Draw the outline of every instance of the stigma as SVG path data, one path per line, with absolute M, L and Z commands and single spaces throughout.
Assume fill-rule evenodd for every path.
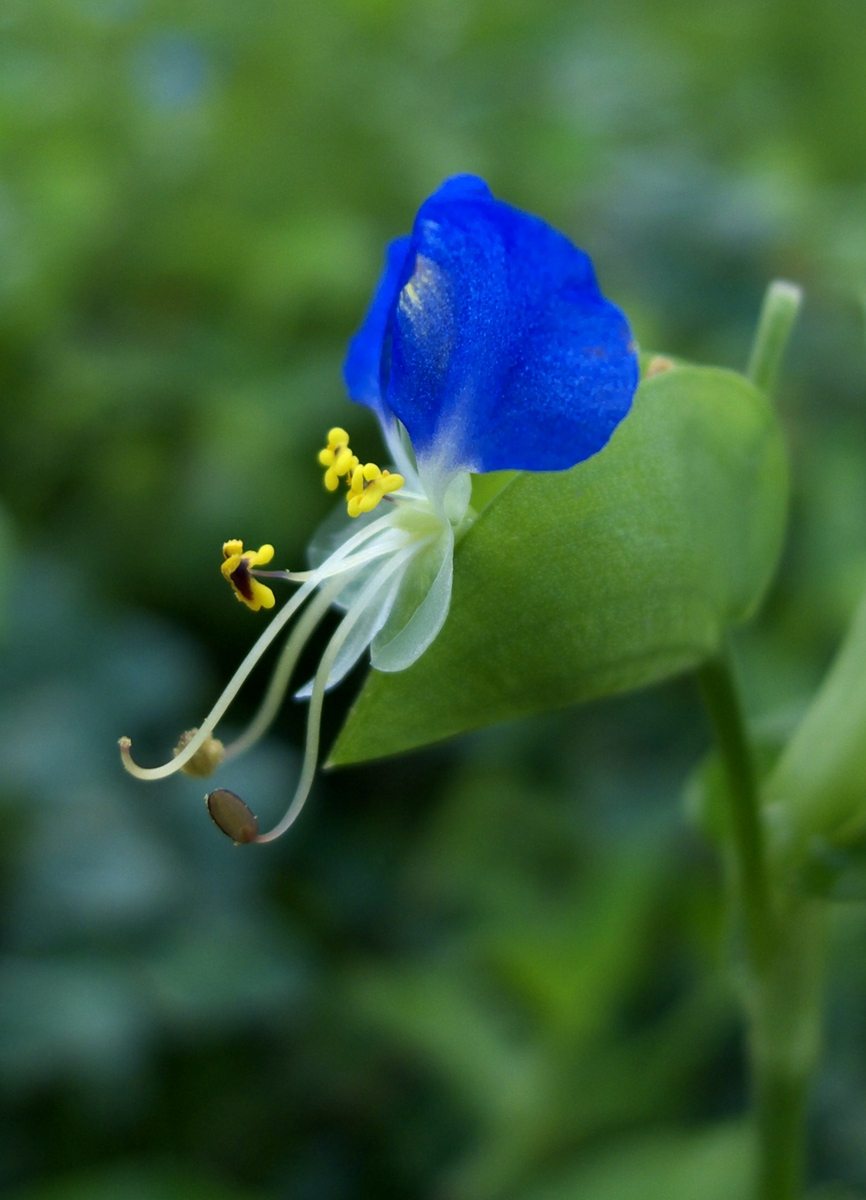
M 341 478 L 345 478 L 349 491 L 347 502 L 348 515 L 354 518 L 373 511 L 385 496 L 397 491 L 404 486 L 405 480 L 402 475 L 381 469 L 377 464 L 370 462 L 363 465 L 349 447 L 349 434 L 340 427 L 334 427 L 327 433 L 327 445 L 319 453 L 318 462 L 326 468 L 324 482 L 329 491 L 337 490 Z

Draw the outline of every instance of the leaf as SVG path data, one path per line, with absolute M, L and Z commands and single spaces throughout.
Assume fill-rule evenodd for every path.
M 866 808 L 866 600 L 864 596 L 846 637 L 824 681 L 764 788 L 764 800 L 776 810 L 773 827 L 777 832 L 780 850 L 788 854 L 807 845 L 815 836 L 844 840 L 862 833 Z
M 452 610 L 438 639 L 410 669 L 390 676 L 372 670 L 331 755 L 331 764 L 346 764 L 392 754 L 499 721 L 643 686 L 691 668 L 717 649 L 727 625 L 745 620 L 759 603 L 776 565 L 783 537 L 787 497 L 787 468 L 780 429 L 767 398 L 741 375 L 715 368 L 677 367 L 642 382 L 630 414 L 602 452 L 567 472 L 518 474 L 494 495 L 456 550 Z
M 730 1123 L 692 1135 L 666 1133 L 630 1139 L 603 1153 L 595 1161 L 558 1180 L 554 1186 L 535 1189 L 523 1195 L 520 1200 L 697 1200 L 739 1200 L 752 1194 L 754 1183 L 754 1150 L 751 1135 L 745 1126 Z

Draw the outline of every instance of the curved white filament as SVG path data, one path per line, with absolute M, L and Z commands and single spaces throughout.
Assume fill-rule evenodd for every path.
M 272 830 L 253 839 L 260 844 L 273 841 L 288 830 L 300 814 L 311 789 L 317 766 L 323 701 L 327 682 L 340 650 L 357 622 L 361 619 L 367 607 L 387 584 L 393 574 L 402 567 L 415 552 L 415 547 L 410 547 L 398 553 L 369 581 L 344 617 L 330 641 L 316 672 L 309 704 L 305 750 L 301 773 L 295 794 L 283 818 Z
M 249 749 L 263 736 L 275 718 L 280 708 L 297 662 L 310 636 L 333 602 L 343 584 L 343 580 L 337 579 L 326 585 L 316 597 L 310 601 L 291 633 L 280 655 L 263 702 L 247 729 L 234 741 L 225 747 L 223 761 L 237 756 Z
M 126 770 L 139 779 L 156 780 L 170 776 L 187 764 L 211 735 L 263 654 L 307 598 L 323 580 L 338 573 L 336 569 L 340 563 L 345 570 L 345 561 L 354 549 L 391 523 L 393 518 L 389 516 L 360 530 L 339 547 L 321 567 L 303 585 L 271 622 L 247 654 L 222 694 L 192 739 L 176 756 L 158 767 L 144 768 L 135 763 L 131 756 L 131 741 L 127 738 L 120 739 L 121 756 Z
M 368 604 L 363 615 L 356 623 L 344 642 L 331 670 L 326 686 L 326 693 L 335 688 L 354 667 L 364 652 L 379 635 L 382 629 L 390 619 L 393 607 L 403 580 L 411 570 L 411 566 L 429 543 L 429 538 L 413 540 L 410 544 L 412 552 L 401 571 L 392 576 L 389 584 L 382 587 L 376 596 L 376 602 Z M 360 582 L 354 598 L 344 605 L 346 612 L 352 608 L 366 580 L 362 577 L 360 581 L 355 580 L 346 587 L 347 593 Z M 314 679 L 312 678 L 295 693 L 295 699 L 302 700 L 311 696 Z
M 381 534 L 372 546 L 367 549 L 351 555 L 343 561 L 330 567 L 331 559 L 327 559 L 319 568 L 304 572 L 286 572 L 284 578 L 291 582 L 304 582 L 314 577 L 320 582 L 335 575 L 357 569 L 400 548 L 406 541 L 407 536 L 404 530 L 393 529 L 389 538 L 387 530 L 377 528 L 376 532 Z M 393 518 L 387 518 L 389 525 L 393 524 Z

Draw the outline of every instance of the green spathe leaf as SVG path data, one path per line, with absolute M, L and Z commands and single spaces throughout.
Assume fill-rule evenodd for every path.
M 717 649 L 726 626 L 744 620 L 757 606 L 775 567 L 783 538 L 787 493 L 786 460 L 779 426 L 766 396 L 739 374 L 715 368 L 677 367 L 642 382 L 630 414 L 601 453 L 567 472 L 519 474 L 497 492 L 456 550 L 452 610 L 438 639 L 412 667 L 399 674 L 371 673 L 332 752 L 331 764 L 345 764 L 392 754 L 502 720 L 643 686 L 690 668 Z

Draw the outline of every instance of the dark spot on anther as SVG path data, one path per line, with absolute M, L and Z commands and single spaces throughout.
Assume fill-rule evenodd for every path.
M 251 575 L 248 562 L 244 556 L 239 564 L 231 574 L 230 577 L 232 583 L 246 600 L 253 601 L 253 590 L 251 584 Z

